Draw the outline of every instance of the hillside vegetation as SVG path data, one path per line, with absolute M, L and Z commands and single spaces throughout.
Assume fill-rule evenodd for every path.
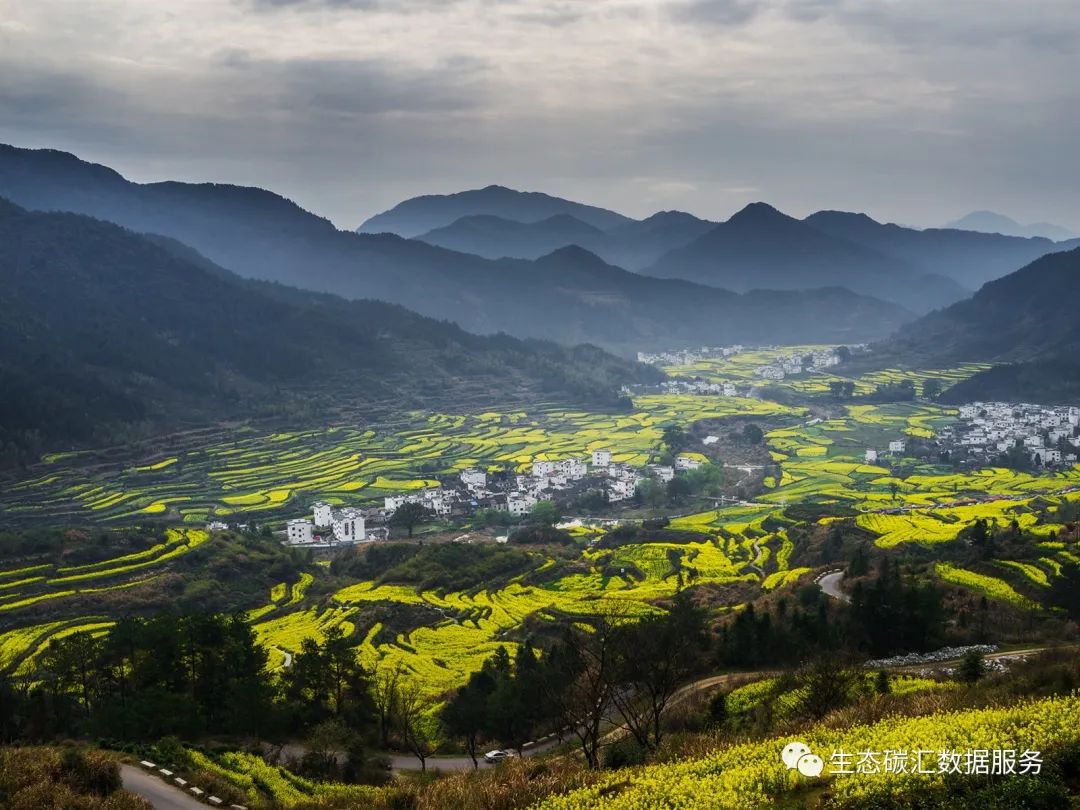
M 397 407 L 475 397 L 480 403 L 512 400 L 530 393 L 583 404 L 615 405 L 620 384 L 659 379 L 655 369 L 619 359 L 593 347 L 564 348 L 552 343 L 470 335 L 455 325 L 428 319 L 386 303 L 343 299 L 239 278 L 176 245 L 146 239 L 116 226 L 78 215 L 30 213 L 0 199 L 0 272 L 3 282 L 0 316 L 0 460 L 10 463 L 33 451 L 93 441 L 100 445 L 137 427 L 147 431 L 226 418 L 281 414 L 358 403 L 392 403 Z

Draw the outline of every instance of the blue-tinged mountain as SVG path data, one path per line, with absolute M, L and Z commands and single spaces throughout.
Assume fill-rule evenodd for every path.
M 946 391 L 947 398 L 954 402 L 984 399 L 1000 399 L 1045 402 L 1080 402 L 1080 322 L 1076 315 L 1080 292 L 1080 248 L 1043 256 L 1022 269 L 985 285 L 971 298 L 924 317 L 902 328 L 895 336 L 879 347 L 878 354 L 919 366 L 944 366 L 963 361 L 984 361 L 999 364 Z
M 607 261 L 634 271 L 641 271 L 669 252 L 690 243 L 715 227 L 716 223 L 679 211 L 663 211 L 652 215 L 643 220 L 630 222 L 612 229 L 602 238 L 587 246 Z
M 610 263 L 635 272 L 647 266 L 669 251 L 689 243 L 716 225 L 683 212 L 667 211 L 655 214 L 642 221 L 633 220 L 604 231 L 566 214 L 560 214 L 535 222 L 520 222 L 499 216 L 480 215 L 463 217 L 448 225 L 420 235 L 416 239 L 430 244 L 491 258 L 507 257 L 533 259 L 562 247 L 574 245 L 586 248 Z
M 1021 237 L 1039 237 L 1057 241 L 1064 241 L 1077 238 L 1080 234 L 1075 233 L 1061 226 L 1046 222 L 1041 222 L 1024 225 L 1009 217 L 992 211 L 980 210 L 969 214 L 944 226 L 944 228 Z
M 166 236 L 192 247 L 212 262 L 239 275 L 352 298 L 372 298 L 397 303 L 423 315 L 454 321 L 474 334 L 505 332 L 523 338 L 547 338 L 566 345 L 588 342 L 628 354 L 641 349 L 717 343 L 866 341 L 884 337 L 911 315 L 901 307 L 836 291 L 804 296 L 804 308 L 796 314 L 788 305 L 790 295 L 757 294 L 749 301 L 722 290 L 679 281 L 647 278 L 605 264 L 594 256 L 558 251 L 546 260 L 489 259 L 388 234 L 360 234 L 336 230 L 331 223 L 263 189 L 214 184 L 131 183 L 107 167 L 90 164 L 63 152 L 0 147 L 0 194 L 31 210 L 72 211 L 112 222 L 138 232 Z M 807 274 L 804 287 L 821 286 Z
M 917 230 L 896 225 L 880 223 L 864 214 L 822 210 L 806 218 L 804 222 L 825 234 L 857 244 L 904 263 L 912 272 L 948 276 L 969 289 L 976 289 L 985 283 L 1021 268 L 1042 255 L 1063 249 L 1063 246 L 1044 238 L 1030 238 L 949 228 Z
M 443 195 L 426 195 L 405 200 L 392 208 L 368 219 L 357 229 L 361 233 L 393 233 L 406 237 L 413 237 L 450 225 L 463 217 L 492 216 L 522 223 L 533 223 L 560 215 L 567 215 L 600 230 L 607 230 L 631 222 L 629 218 L 612 211 L 536 192 L 524 192 L 497 185 L 491 185 L 484 188 Z
M 963 298 L 967 291 L 955 281 L 942 275 L 915 271 L 903 261 L 866 246 L 822 231 L 809 224 L 786 215 L 764 203 L 753 203 L 688 244 L 669 252 L 644 271 L 657 277 L 680 278 L 736 291 L 760 288 L 783 290 L 800 289 L 817 285 L 840 286 L 859 293 L 893 301 L 917 312 L 924 312 Z
M 162 237 L 145 237 L 103 221 L 73 214 L 30 212 L 0 198 L 0 464 L 16 463 L 49 448 L 115 441 L 157 430 L 230 418 L 289 416 L 329 421 L 337 414 L 370 408 L 457 407 L 537 396 L 608 407 L 618 406 L 620 385 L 659 379 L 655 368 L 624 360 L 591 346 L 565 347 L 549 342 L 475 336 L 450 323 L 425 318 L 395 305 L 374 301 L 356 301 L 238 277 L 181 244 Z
M 586 246 L 604 236 L 604 232 L 568 214 L 558 214 L 536 222 L 522 222 L 491 215 L 475 215 L 463 217 L 444 227 L 434 229 L 417 237 L 421 241 L 437 246 L 494 259 L 507 257 L 529 259 L 535 259 L 569 245 Z

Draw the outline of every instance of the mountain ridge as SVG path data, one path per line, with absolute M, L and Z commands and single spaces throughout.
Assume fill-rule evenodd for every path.
M 631 221 L 629 217 L 610 210 L 569 200 L 539 192 L 525 192 L 499 185 L 489 185 L 479 189 L 470 189 L 449 194 L 429 194 L 411 198 L 365 220 L 356 230 L 360 233 L 374 233 L 388 231 L 410 238 L 448 225 L 464 216 L 491 215 L 523 223 L 533 223 L 563 212 L 600 230 L 606 230 Z
M 161 237 L 147 238 L 110 223 L 75 214 L 30 212 L 0 197 L 0 349 L 0 377 L 5 395 L 0 406 L 0 445 L 8 462 L 12 451 L 101 438 L 102 432 L 140 430 L 143 423 L 158 427 L 244 415 L 310 410 L 317 402 L 331 411 L 340 404 L 394 399 L 400 407 L 475 391 L 528 392 L 610 407 L 618 403 L 620 384 L 659 379 L 657 371 L 586 346 L 566 348 L 550 342 L 470 335 L 455 324 L 425 318 L 396 305 L 373 301 L 358 301 L 241 278 L 196 257 L 190 247 Z
M 574 278 L 572 262 L 559 269 L 557 285 L 550 278 L 555 267 L 518 259 L 490 260 L 390 234 L 359 234 L 337 230 L 331 223 L 266 190 L 208 184 L 191 185 L 179 183 L 136 184 L 72 157 L 0 146 L 0 192 L 27 208 L 73 211 L 116 223 L 139 233 L 160 234 L 190 246 L 211 261 L 239 275 L 354 298 L 374 298 L 396 303 L 428 317 L 452 320 L 474 333 L 506 332 L 522 338 L 548 338 L 564 344 L 594 343 L 629 355 L 641 349 L 712 343 L 787 340 L 795 342 L 862 341 L 884 337 L 910 315 L 901 308 L 852 295 L 839 312 L 840 300 L 836 295 L 808 297 L 803 313 L 791 312 L 788 297 L 778 297 L 776 313 L 760 301 L 749 319 L 729 296 L 711 288 L 651 279 L 625 271 L 606 271 L 587 280 Z
M 797 289 L 807 286 L 802 280 L 810 274 L 818 286 L 842 286 L 859 293 L 894 301 L 918 312 L 958 300 L 967 294 L 957 282 L 937 274 L 915 272 L 903 262 L 864 245 L 820 231 L 811 224 L 786 215 L 767 203 L 758 202 L 750 204 L 690 243 L 667 253 L 643 272 L 663 278 L 677 277 L 739 291 L 763 287 L 774 289 Z

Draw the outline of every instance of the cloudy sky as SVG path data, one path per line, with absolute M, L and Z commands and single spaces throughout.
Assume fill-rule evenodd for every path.
M 822 208 L 864 210 L 878 218 L 919 225 L 938 224 L 977 208 L 993 208 L 1023 221 L 1049 220 L 1080 230 L 1080 3 L 1069 0 L 282 0 L 0 0 L 0 142 L 65 149 L 112 166 L 133 180 L 214 180 L 268 186 L 347 228 L 406 197 L 496 183 L 564 195 L 639 216 L 671 207 L 721 219 L 751 200 L 764 199 L 797 216 Z

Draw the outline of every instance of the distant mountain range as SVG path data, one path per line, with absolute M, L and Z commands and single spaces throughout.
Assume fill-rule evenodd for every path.
M 361 233 L 377 233 L 388 232 L 407 237 L 417 236 L 448 225 L 464 217 L 494 216 L 521 223 L 533 223 L 560 215 L 568 215 L 599 230 L 606 230 L 632 222 L 630 218 L 606 209 L 579 203 L 537 192 L 523 192 L 492 184 L 484 188 L 443 195 L 427 195 L 409 199 L 384 212 L 367 219 L 357 230 Z
M 626 353 L 642 349 L 733 342 L 850 342 L 883 338 L 912 315 L 899 306 L 838 289 L 818 289 L 805 294 L 759 292 L 745 296 L 685 281 L 650 278 L 612 266 L 582 249 L 561 249 L 535 260 L 487 259 L 391 234 L 361 234 L 339 231 L 330 223 L 263 189 L 211 184 L 131 183 L 112 170 L 61 152 L 0 147 L 0 194 L 29 209 L 71 211 L 111 221 L 138 232 L 163 235 L 179 241 L 236 274 L 354 298 L 374 298 L 397 303 L 428 316 L 452 320 L 471 332 L 488 334 L 503 331 L 519 337 L 549 339 L 565 344 L 588 342 Z M 583 205 L 574 212 L 551 210 L 553 197 L 510 192 L 512 200 L 525 199 L 542 218 L 589 215 L 591 228 L 606 225 L 641 239 L 692 225 L 683 214 L 640 223 Z M 807 275 L 803 287 L 823 286 Z M 504 214 L 522 209 L 506 201 Z
M 1080 298 L 1080 247 L 1046 256 L 1000 279 L 987 283 L 970 299 L 920 319 L 902 328 L 895 337 L 879 346 L 881 356 L 901 358 L 909 364 L 946 365 L 960 361 L 988 361 L 1004 364 L 974 377 L 946 392 L 952 401 L 995 398 L 1045 402 L 1080 401 L 1080 324 L 1076 317 L 1076 303 Z
M 894 301 L 921 312 L 961 300 L 985 282 L 1008 273 L 1049 252 L 1069 247 L 1044 238 L 1030 238 L 952 229 L 921 230 L 880 223 L 863 214 L 824 210 L 799 221 L 763 203 L 752 204 L 720 224 L 677 211 L 662 212 L 641 221 L 629 221 L 608 229 L 580 220 L 571 213 L 578 204 L 546 196 L 550 210 L 560 212 L 539 220 L 530 209 L 515 217 L 532 195 L 499 187 L 490 187 L 447 197 L 423 198 L 434 216 L 434 199 L 445 222 L 415 238 L 426 243 L 491 258 L 507 257 L 532 259 L 573 243 L 620 267 L 661 277 L 681 278 L 739 292 L 754 288 L 797 289 L 817 285 L 841 285 L 860 293 Z M 451 220 L 463 207 L 449 203 L 460 198 L 470 200 L 473 210 L 500 210 L 500 215 L 470 214 Z M 409 200 L 391 212 L 411 207 Z
M 0 458 L 9 464 L 20 451 L 73 442 L 121 438 L 139 425 L 162 427 L 241 415 L 319 412 L 325 418 L 342 404 L 390 402 L 404 408 L 476 397 L 481 401 L 512 400 L 525 393 L 587 404 L 615 405 L 621 384 L 655 381 L 662 376 L 654 368 L 623 360 L 592 347 L 565 348 L 554 343 L 472 335 L 451 324 L 422 317 L 398 306 L 372 301 L 353 301 L 264 282 L 246 281 L 215 265 L 186 246 L 161 237 L 147 238 L 99 220 L 65 213 L 32 213 L 0 198 Z
M 1058 241 L 1063 241 L 1078 238 L 1079 234 L 1061 226 L 1045 222 L 1023 225 L 1007 216 L 990 211 L 981 210 L 973 212 L 946 225 L 946 228 L 1023 237 L 1040 237 Z
M 467 216 L 415 238 L 426 243 L 490 258 L 518 258 L 533 259 L 562 247 L 574 245 L 586 248 L 608 262 L 633 271 L 640 271 L 671 250 L 689 243 L 716 225 L 681 212 L 659 212 L 642 221 L 630 220 L 606 232 L 564 213 L 535 222 L 520 222 L 500 217 L 483 215 Z
M 788 216 L 764 203 L 753 203 L 686 245 L 668 253 L 643 271 L 651 275 L 682 278 L 738 291 L 754 288 L 799 289 L 807 286 L 810 278 L 816 283 L 844 287 L 859 293 L 894 301 L 916 311 L 923 311 L 967 297 L 967 290 L 952 278 L 915 269 L 898 258 L 862 244 L 823 231 L 806 222 Z

